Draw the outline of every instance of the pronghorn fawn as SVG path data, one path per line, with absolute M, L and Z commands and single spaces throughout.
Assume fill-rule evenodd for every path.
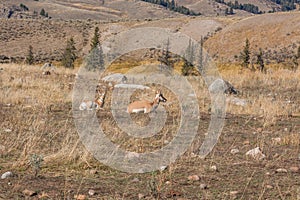
M 106 92 L 102 93 L 102 95 L 99 91 L 98 94 L 98 98 L 97 98 L 93 101 L 89 101 L 85 100 L 80 104 L 79 109 L 80 110 L 98 110 L 102 108 L 104 103 L 104 100 Z
M 167 100 L 163 95 L 160 90 L 158 90 L 154 99 L 152 102 L 145 100 L 135 101 L 129 104 L 127 108 L 127 112 L 130 113 L 136 113 L 140 112 L 149 113 L 155 111 L 155 110 L 158 106 L 160 102 L 166 102 Z

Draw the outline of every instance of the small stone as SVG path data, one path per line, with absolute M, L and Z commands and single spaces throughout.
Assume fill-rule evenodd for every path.
M 236 196 L 238 193 L 238 191 L 230 191 L 230 195 L 232 196 Z
M 8 133 L 13 131 L 10 129 L 4 129 L 4 131 Z
M 98 173 L 97 170 L 93 169 L 91 171 L 90 169 L 90 174 L 93 175 L 97 174 Z
M 208 189 L 208 186 L 205 184 L 200 184 L 200 189 Z
M 13 173 L 9 171 L 6 172 L 2 174 L 1 179 L 5 179 L 13 176 Z
M 166 185 L 170 185 L 172 183 L 170 181 L 166 181 L 165 183 Z
M 242 143 L 245 145 L 249 145 L 250 143 L 251 142 L 247 140 Z
M 88 193 L 90 196 L 94 196 L 96 194 L 95 190 L 91 189 L 88 191 Z
M 293 166 L 289 168 L 290 171 L 295 173 L 299 172 L 299 167 Z
M 279 173 L 285 173 L 289 172 L 285 169 L 283 168 L 280 168 L 276 169 L 276 172 Z
M 74 198 L 77 200 L 83 200 L 87 199 L 85 195 L 80 194 L 78 195 L 74 195 Z
M 136 182 L 134 183 L 141 181 L 139 179 L 135 177 L 132 181 L 132 182 Z
M 266 188 L 269 189 L 273 189 L 273 186 L 271 185 L 266 185 Z
M 287 132 L 288 130 L 288 128 L 284 128 L 284 131 Z
M 31 190 L 25 189 L 25 191 L 24 189 L 22 193 L 26 196 L 30 196 L 31 197 L 37 195 L 37 193 L 36 192 Z
M 201 178 L 197 175 L 190 175 L 189 177 L 188 175 L 188 180 L 193 181 L 199 181 L 200 179 Z
M 231 154 L 235 154 L 239 153 L 239 150 L 237 149 L 231 149 L 230 153 L 231 151 Z
M 246 156 L 250 156 L 255 159 L 257 160 L 261 160 L 265 158 L 266 157 L 261 151 L 259 147 L 256 147 L 256 148 L 249 150 L 246 154 Z
M 138 199 L 142 199 L 145 198 L 145 195 L 140 193 L 138 195 Z
M 217 166 L 216 165 L 212 165 L 210 168 L 211 171 L 217 171 Z
M 160 169 L 160 171 L 165 171 L 163 170 L 167 169 L 167 166 L 161 166 Z

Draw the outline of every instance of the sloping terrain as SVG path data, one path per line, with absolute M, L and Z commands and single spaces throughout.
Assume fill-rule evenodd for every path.
M 220 60 L 229 61 L 229 60 L 233 61 L 235 57 L 239 56 L 245 44 L 245 40 L 248 38 L 250 42 L 250 47 L 253 53 L 257 53 L 260 47 L 264 51 L 267 56 L 272 60 L 280 59 L 284 54 L 291 57 L 296 54 L 296 50 L 300 44 L 300 26 L 299 22 L 300 18 L 300 12 L 293 12 L 289 13 L 278 13 L 261 15 L 247 18 L 227 26 L 205 42 L 205 46 L 211 54 Z

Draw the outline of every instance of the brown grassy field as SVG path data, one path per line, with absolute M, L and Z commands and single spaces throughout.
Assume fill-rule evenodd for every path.
M 281 69 L 265 74 L 238 68 L 221 70 L 222 76 L 236 87 L 241 93 L 237 96 L 228 96 L 225 126 L 216 146 L 210 154 L 203 160 L 195 155 L 204 138 L 210 119 L 210 100 L 209 95 L 202 83 L 196 83 L 191 80 L 192 85 L 199 85 L 196 89 L 201 115 L 200 123 L 196 139 L 188 151 L 174 163 L 165 170 L 142 174 L 133 174 L 120 172 L 102 164 L 93 158 L 81 142 L 76 130 L 72 113 L 72 89 L 77 69 L 73 70 L 58 68 L 56 72 L 48 76 L 42 75 L 39 66 L 31 66 L 15 64 L 2 64 L 0 74 L 0 174 L 11 170 L 15 176 L 0 181 L 0 199 L 140 199 L 280 199 L 300 199 L 300 151 L 300 71 L 293 72 L 288 70 Z M 169 117 L 176 120 L 168 120 L 160 135 L 147 141 L 124 137 L 118 129 L 110 129 L 116 127 L 110 111 L 109 95 L 108 91 L 108 98 L 103 110 L 97 112 L 98 117 L 104 117 L 103 125 L 108 136 L 125 148 L 138 152 L 150 150 L 155 146 L 160 149 L 166 139 L 170 141 L 178 123 L 178 107 L 176 101 L 173 106 L 165 104 Z M 259 147 L 266 156 L 263 160 L 256 160 L 245 155 L 248 150 Z M 239 106 L 231 103 L 233 98 L 246 99 L 247 106 Z M 30 162 L 34 155 L 41 155 L 45 161 L 38 163 Z M 147 116 L 142 114 L 133 119 L 143 123 L 147 123 Z M 24 193 L 25 188 L 36 193 L 31 197 Z M 189 180 L 189 175 L 198 175 L 200 180 Z M 165 95 L 168 100 L 174 98 L 168 90 Z M 231 149 L 239 149 L 238 153 L 232 154 Z M 91 189 L 95 191 L 94 195 L 87 194 Z M 287 169 L 280 172 L 280 168 Z

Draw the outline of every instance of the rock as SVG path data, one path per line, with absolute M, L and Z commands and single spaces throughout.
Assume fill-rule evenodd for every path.
M 190 175 L 189 177 L 188 175 L 188 180 L 193 181 L 199 181 L 200 179 L 201 178 L 197 175 Z
M 135 84 L 118 84 L 113 87 L 118 88 L 125 88 L 138 89 L 142 89 L 140 90 L 147 89 L 151 89 L 147 86 Z
M 12 130 L 10 129 L 5 129 L 3 130 L 7 133 L 12 132 Z
M 163 170 L 167 169 L 168 166 L 161 166 L 160 169 L 160 171 L 165 171 Z
M 97 170 L 93 169 L 88 172 L 92 175 L 94 175 L 98 173 Z
M 1 179 L 5 179 L 13 176 L 13 173 L 9 171 L 6 172 L 1 175 Z
M 238 191 L 230 191 L 230 195 L 233 196 L 237 195 L 238 193 Z
M 246 154 L 246 156 L 250 156 L 255 159 L 257 160 L 261 160 L 265 158 L 266 157 L 265 154 L 262 153 L 259 147 L 256 147 L 256 148 L 249 150 Z
M 299 172 L 299 167 L 293 166 L 289 168 L 290 171 L 295 173 Z
M 266 188 L 269 189 L 273 189 L 273 186 L 271 185 L 266 185 Z
M 26 196 L 30 196 L 31 197 L 37 195 L 37 192 L 31 190 L 25 189 L 25 191 L 24 189 L 22 193 Z
M 283 168 L 280 168 L 276 169 L 276 172 L 279 173 L 285 173 L 289 172 L 285 169 Z
M 200 184 L 200 189 L 208 189 L 208 186 L 205 184 Z
M 232 154 L 236 154 L 240 152 L 239 151 L 238 149 L 231 149 L 230 153 Z
M 77 200 L 86 200 L 87 199 L 85 195 L 80 194 L 78 195 L 74 195 L 74 198 Z
M 225 100 L 231 104 L 244 107 L 245 106 L 247 105 L 247 101 L 244 99 L 242 99 L 235 97 L 231 98 L 228 98 Z
M 247 140 L 243 142 L 243 145 L 249 145 L 250 143 L 251 142 Z
M 145 198 L 145 195 L 140 193 L 138 195 L 138 199 L 142 199 Z
M 90 196 L 94 196 L 96 194 L 95 190 L 91 189 L 88 191 L 88 193 Z
M 210 168 L 211 171 L 217 171 L 217 166 L 216 165 L 212 165 Z
M 102 79 L 103 81 L 110 82 L 123 83 L 127 81 L 127 77 L 124 75 L 120 73 L 117 73 L 113 74 L 106 76 L 103 78 Z
M 135 177 L 135 178 L 131 181 L 135 183 L 141 181 L 139 179 Z

